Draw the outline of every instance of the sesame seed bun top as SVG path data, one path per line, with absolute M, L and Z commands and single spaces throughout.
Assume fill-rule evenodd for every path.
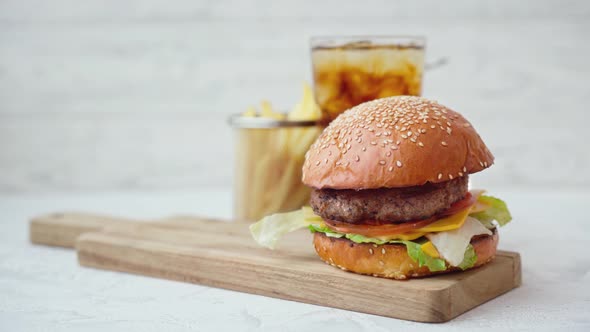
M 341 114 L 327 127 L 307 152 L 303 168 L 303 183 L 313 188 L 354 189 L 364 189 L 406 187 L 447 181 L 464 175 L 478 172 L 492 165 L 494 158 L 473 127 L 462 115 L 434 101 L 412 96 L 398 96 L 374 100 L 354 107 Z

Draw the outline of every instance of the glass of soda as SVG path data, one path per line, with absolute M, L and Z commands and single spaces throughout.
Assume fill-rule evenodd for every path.
M 311 42 L 311 52 L 315 98 L 322 111 L 324 122 L 329 122 L 342 112 L 358 104 L 375 99 L 398 95 L 421 95 L 424 63 L 425 39 L 420 37 L 383 37 L 312 37 Z

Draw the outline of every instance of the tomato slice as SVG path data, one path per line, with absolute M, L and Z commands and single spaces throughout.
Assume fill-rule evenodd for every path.
M 424 227 L 437 220 L 433 217 L 432 217 L 424 220 L 406 222 L 397 224 L 388 224 L 378 225 L 352 224 L 330 220 L 324 220 L 327 226 L 334 231 L 341 233 L 351 233 L 371 237 L 406 233 L 412 230 Z
M 331 220 L 325 220 L 326 225 L 331 229 L 340 233 L 351 233 L 371 237 L 393 235 L 406 233 L 416 229 L 422 228 L 446 216 L 452 215 L 457 213 L 472 205 L 476 202 L 478 195 L 472 195 L 469 191 L 465 197 L 466 198 L 452 204 L 450 208 L 435 216 L 426 219 L 406 222 L 395 224 L 389 224 L 371 225 L 370 222 L 363 224 L 353 224 Z
M 440 217 L 447 216 L 455 214 L 472 205 L 476 203 L 478 195 L 474 195 L 470 192 L 467 192 L 465 198 L 452 204 L 450 208 L 442 212 L 438 215 Z

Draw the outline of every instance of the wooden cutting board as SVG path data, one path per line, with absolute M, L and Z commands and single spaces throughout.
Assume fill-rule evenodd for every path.
M 364 276 L 341 271 L 324 263 L 316 256 L 311 243 L 311 234 L 307 231 L 295 232 L 285 237 L 280 248 L 273 251 L 257 246 L 249 235 L 248 224 L 239 222 L 227 222 L 191 217 L 176 217 L 150 222 L 77 213 L 58 213 L 32 219 L 30 226 L 30 238 L 33 243 L 46 245 L 76 248 L 79 262 L 83 266 L 119 271 L 187 282 L 278 298 L 421 322 L 445 322 L 520 285 L 521 281 L 520 255 L 516 253 L 500 251 L 492 263 L 474 270 L 429 278 L 400 281 Z

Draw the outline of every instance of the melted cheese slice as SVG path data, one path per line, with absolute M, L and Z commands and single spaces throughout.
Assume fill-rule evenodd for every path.
M 455 214 L 436 221 L 424 227 L 415 231 L 424 233 L 435 232 L 440 232 L 452 230 L 457 229 L 461 227 L 465 221 L 471 210 L 471 206 Z
M 403 240 L 408 241 L 416 239 L 421 237 L 425 235 L 425 233 L 421 232 L 408 232 L 410 233 L 399 234 L 388 236 L 378 236 L 374 238 L 376 238 L 383 241 L 398 240 Z
M 429 241 L 421 245 L 421 250 L 428 255 L 435 258 L 439 258 L 441 256 L 440 255 L 438 251 L 431 241 Z
M 441 232 L 453 230 L 458 229 L 463 226 L 464 223 L 470 213 L 483 211 L 488 208 L 488 206 L 478 201 L 479 196 L 484 192 L 482 191 L 471 191 L 471 194 L 476 197 L 475 203 L 468 207 L 455 214 L 438 220 L 422 228 L 415 230 L 415 232 L 429 233 L 436 232 Z

